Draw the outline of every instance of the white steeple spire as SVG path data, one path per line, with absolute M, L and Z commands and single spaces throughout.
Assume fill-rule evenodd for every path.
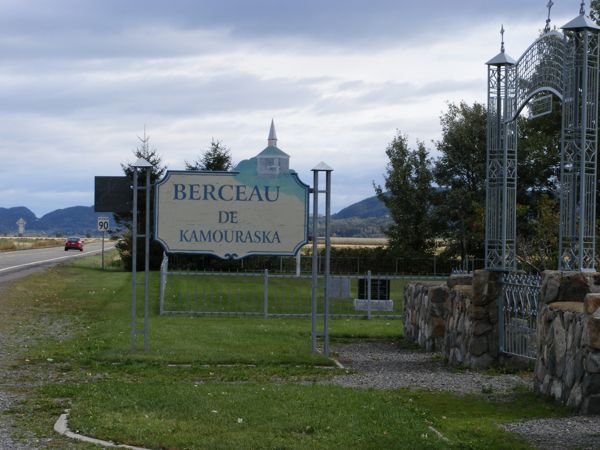
M 274 121 L 272 118 L 268 140 L 268 146 L 276 147 L 277 145 L 277 138 L 275 130 Z

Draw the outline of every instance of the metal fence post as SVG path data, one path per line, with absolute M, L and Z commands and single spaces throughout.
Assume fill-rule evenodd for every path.
M 301 275 L 301 250 L 299 250 L 296 256 L 296 277 L 300 277 Z
M 132 301 L 131 341 L 131 351 L 135 353 L 136 347 L 137 319 L 136 315 L 137 307 L 137 241 L 138 237 L 137 234 L 138 196 L 138 168 L 134 166 L 133 169 L 133 198 L 131 239 L 132 251 Z
M 313 241 L 312 250 L 312 286 L 311 309 L 311 349 L 312 353 L 317 353 L 317 326 L 316 322 L 317 308 L 317 296 L 318 274 L 318 269 L 319 263 L 317 243 L 318 239 L 318 171 L 314 170 L 313 173 L 313 224 L 312 237 Z
M 499 297 L 497 300 L 497 311 L 498 317 L 497 321 L 498 333 L 498 342 L 499 352 L 502 353 L 505 351 L 505 318 L 504 309 L 506 289 L 506 274 L 503 274 L 501 278 L 501 284 L 502 286 L 500 290 Z
M 146 190 L 145 233 L 145 254 L 144 299 L 144 322 L 143 326 L 144 344 L 144 351 L 148 352 L 148 339 L 149 317 L 149 277 L 150 271 L 149 267 L 150 263 L 150 224 L 151 192 L 151 178 L 150 167 L 145 167 L 146 175 L 146 184 L 145 188 Z
M 263 311 L 264 319 L 268 319 L 268 281 L 268 269 L 264 269 L 264 298 Z
M 371 287 L 372 281 L 371 276 L 371 272 L 370 269 L 367 273 L 367 319 L 371 319 L 371 299 L 372 295 L 371 294 Z
M 331 169 L 326 172 L 326 182 L 325 229 L 325 258 L 324 281 L 324 353 L 327 357 L 329 354 L 329 292 L 330 285 L 329 281 L 330 273 L 330 261 L 331 247 L 330 230 L 331 208 Z

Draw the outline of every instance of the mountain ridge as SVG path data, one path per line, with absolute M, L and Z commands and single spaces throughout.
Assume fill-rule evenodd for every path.
M 48 213 L 39 218 L 28 208 L 24 206 L 17 206 L 8 208 L 0 207 L 0 234 L 7 235 L 16 235 L 18 232 L 17 220 L 21 218 L 25 219 L 25 235 L 60 235 L 62 236 L 70 234 L 85 235 L 97 235 L 101 234 L 97 230 L 97 217 L 109 216 L 112 225 L 114 225 L 114 217 L 109 213 L 96 213 L 93 206 L 74 206 L 55 210 Z

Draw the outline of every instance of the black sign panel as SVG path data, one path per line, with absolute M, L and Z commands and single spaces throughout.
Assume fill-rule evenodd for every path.
M 389 300 L 390 292 L 390 279 L 385 279 L 371 278 L 371 300 Z M 358 280 L 358 299 L 368 299 L 368 292 L 367 288 L 368 284 L 368 278 L 363 278 Z
M 95 176 L 95 197 L 94 210 L 97 212 L 103 212 L 124 213 L 132 211 L 132 190 L 130 178 L 125 176 Z

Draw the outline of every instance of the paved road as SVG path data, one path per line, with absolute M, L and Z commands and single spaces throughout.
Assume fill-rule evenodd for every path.
M 0 252 L 0 283 L 7 281 L 16 279 L 47 267 L 62 263 L 71 259 L 77 258 L 94 254 L 101 252 L 101 242 L 95 242 L 84 244 L 84 251 L 82 252 L 75 250 L 64 251 L 64 247 L 58 247 L 4 252 Z M 105 241 L 105 251 L 114 248 L 114 242 Z

